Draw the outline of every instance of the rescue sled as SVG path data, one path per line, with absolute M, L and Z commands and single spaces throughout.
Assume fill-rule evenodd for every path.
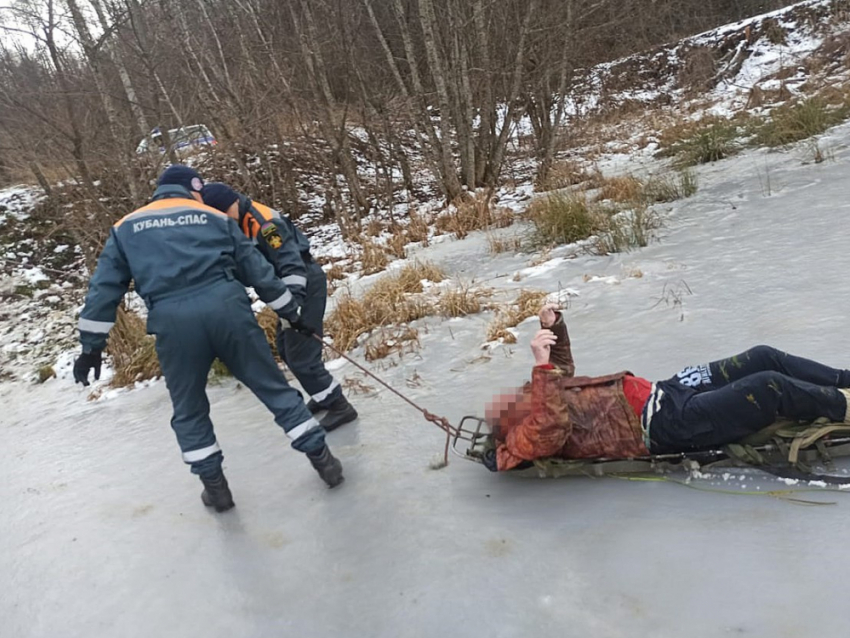
M 811 423 L 780 421 L 737 443 L 710 450 L 668 454 L 659 454 L 625 459 L 609 458 L 577 459 L 548 458 L 529 461 L 506 473 L 520 476 L 544 478 L 659 473 L 683 470 L 690 472 L 733 467 L 754 467 L 784 478 L 822 481 L 835 484 L 850 484 L 850 477 L 816 473 L 811 468 L 818 466 L 834 472 L 834 459 L 850 456 L 850 425 L 819 420 Z M 485 419 L 473 416 L 465 416 L 452 438 L 451 447 L 453 453 L 469 461 L 483 463 L 484 454 L 496 448 L 491 431 Z

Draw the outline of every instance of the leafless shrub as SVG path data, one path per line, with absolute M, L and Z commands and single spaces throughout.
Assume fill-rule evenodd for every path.
M 776 20 L 772 18 L 766 18 L 762 23 L 762 31 L 769 42 L 774 45 L 785 45 L 787 40 L 787 30 Z
M 687 91 L 694 92 L 703 91 L 710 87 L 712 81 L 715 77 L 717 72 L 717 61 L 713 49 L 705 46 L 698 46 L 689 49 L 685 52 L 677 80 L 679 86 Z

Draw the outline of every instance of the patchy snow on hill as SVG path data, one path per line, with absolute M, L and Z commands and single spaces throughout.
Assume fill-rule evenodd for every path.
M 441 454 L 446 438 L 417 412 L 343 358 L 329 364 L 361 416 L 327 438 L 345 467 L 346 483 L 329 493 L 255 398 L 233 380 L 209 386 L 212 415 L 237 507 L 222 517 L 202 508 L 199 481 L 186 470 L 168 426 L 171 410 L 166 384 L 145 382 L 121 391 L 108 387 L 108 364 L 100 382 L 87 390 L 71 382 L 79 310 L 87 276 L 74 242 L 52 236 L 29 211 L 39 190 L 17 187 L 0 192 L 0 365 L 7 380 L 1 384 L 0 497 L 8 513 L 0 518 L 0 617 L 9 636 L 229 637 L 234 636 L 500 637 L 577 635 L 599 637 L 846 636 L 846 576 L 850 563 L 844 532 L 848 489 L 825 491 L 820 483 L 783 480 L 750 469 L 694 473 L 675 482 L 580 478 L 542 481 L 488 473 L 482 466 L 457 459 L 440 472 L 428 467 Z M 826 131 L 820 141 L 832 151 L 819 163 L 800 161 L 802 143 L 773 151 L 751 148 L 734 157 L 693 168 L 700 189 L 692 197 L 654 206 L 663 223 L 647 247 L 609 255 L 595 254 L 580 242 L 544 253 L 490 252 L 488 242 L 528 230 L 522 214 L 534 192 L 530 177 L 497 191 L 498 205 L 511 208 L 520 220 L 511 228 L 473 232 L 463 241 L 435 232 L 387 270 L 418 260 L 433 261 L 454 279 L 491 287 L 493 303 L 510 305 L 523 290 L 539 291 L 564 308 L 578 374 L 597 375 L 625 369 L 652 380 L 764 343 L 840 368 L 850 367 L 850 249 L 846 233 L 850 123 Z M 587 78 L 594 91 L 574 112 L 632 99 L 675 111 L 691 99 L 694 117 L 738 109 L 754 87 L 812 81 L 806 55 L 849 26 L 829 20 L 831 2 L 811 2 L 708 32 L 677 45 L 596 68 Z M 533 317 L 508 330 L 517 339 L 486 340 L 493 308 L 461 318 L 431 316 L 410 323 L 418 332 L 418 349 L 370 363 L 361 344 L 350 356 L 415 402 L 457 424 L 464 415 L 480 414 L 494 393 L 528 379 L 533 361 L 527 345 L 538 327 Z M 622 139 L 593 160 L 604 173 L 663 173 L 669 166 L 637 141 L 648 129 L 624 124 Z M 383 275 L 359 275 L 359 252 L 331 225 L 311 229 L 315 255 L 344 259 L 351 289 L 359 295 Z M 694 98 L 678 83 L 688 51 L 711 46 L 722 52 L 707 79 L 723 78 Z M 844 81 L 847 69 L 825 57 L 817 81 Z M 438 216 L 447 208 L 436 198 L 418 208 Z M 51 364 L 57 377 L 30 383 L 44 364 Z M 384 220 L 408 209 L 372 211 Z M 846 458 L 831 471 L 850 476 Z M 129 296 L 130 306 L 143 315 L 139 297 Z

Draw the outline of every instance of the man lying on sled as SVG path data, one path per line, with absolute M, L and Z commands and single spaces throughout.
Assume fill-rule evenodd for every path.
M 485 466 L 494 471 L 511 470 L 526 461 L 545 458 L 583 459 L 598 458 L 621 459 L 642 456 L 713 449 L 737 441 L 774 423 L 780 417 L 808 422 L 822 417 L 834 422 L 850 423 L 850 378 L 849 370 L 839 370 L 765 346 L 756 346 L 736 356 L 685 369 L 668 379 L 654 383 L 625 371 L 600 377 L 574 377 L 574 366 L 566 323 L 555 305 L 545 305 L 539 313 L 542 328 L 530 343 L 536 361 L 531 382 L 517 395 L 498 397 L 488 408 L 487 419 L 492 428 L 497 448 L 484 456 Z

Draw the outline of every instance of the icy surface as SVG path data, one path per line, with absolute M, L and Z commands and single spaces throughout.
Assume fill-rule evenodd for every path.
M 442 471 L 428 468 L 442 450 L 441 432 L 347 363 L 333 365 L 339 379 L 359 379 L 374 389 L 351 396 L 362 418 L 328 437 L 346 467 L 346 484 L 328 492 L 249 392 L 232 383 L 209 388 L 212 411 L 237 507 L 223 516 L 210 513 L 199 502 L 200 485 L 183 466 L 169 427 L 170 407 L 164 383 L 94 402 L 67 378 L 67 360 L 60 376 L 42 385 L 0 385 L 4 413 L 0 437 L 0 496 L 5 513 L 0 519 L 0 614 L 3 636 L 38 637 L 485 636 L 834 636 L 846 635 L 847 520 L 850 504 L 845 493 L 814 491 L 796 495 L 837 505 L 805 508 L 761 493 L 805 487 L 739 470 L 692 480 L 692 486 L 759 493 L 753 497 L 696 491 L 675 484 L 601 479 L 533 480 L 490 474 L 480 466 L 457 459 Z M 638 252 L 608 257 L 553 258 L 549 266 L 532 269 L 529 255 L 488 255 L 484 236 L 440 243 L 417 252 L 467 280 L 485 281 L 507 299 L 523 286 L 558 294 L 564 303 L 579 373 L 598 374 L 626 368 L 651 379 L 764 342 L 838 366 L 849 364 L 850 253 L 846 227 L 850 126 L 823 137 L 835 160 L 804 166 L 799 149 L 781 153 L 752 152 L 699 170 L 699 194 L 666 208 L 661 240 Z M 481 349 L 490 312 L 462 319 L 419 323 L 422 349 L 393 366 L 375 367 L 388 381 L 422 405 L 456 422 L 466 413 L 480 413 L 489 394 L 527 379 L 532 361 L 526 345 L 536 326 L 532 320 L 517 327 L 520 344 Z

